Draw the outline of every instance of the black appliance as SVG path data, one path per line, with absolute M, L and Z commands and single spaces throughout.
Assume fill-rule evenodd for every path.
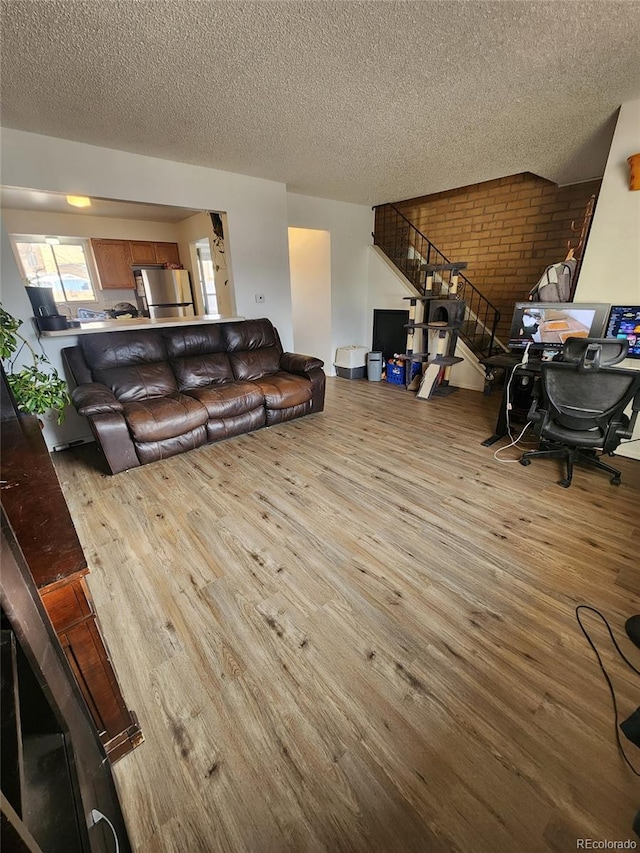
M 50 331 L 63 330 L 68 328 L 68 320 L 66 316 L 59 314 L 53 295 L 53 288 L 49 287 L 43 287 L 25 286 L 33 311 L 38 327 L 42 331 Z

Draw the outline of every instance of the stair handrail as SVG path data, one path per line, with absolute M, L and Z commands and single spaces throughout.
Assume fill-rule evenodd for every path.
M 459 296 L 464 295 L 467 288 L 471 291 L 472 299 L 467 301 L 467 307 L 470 317 L 474 317 L 476 327 L 480 324 L 489 334 L 489 340 L 488 345 L 479 347 L 470 336 L 461 329 L 460 336 L 476 355 L 491 355 L 497 342 L 501 350 L 506 348 L 496 338 L 496 330 L 500 317 L 500 310 L 476 288 L 465 275 L 459 272 L 458 277 L 459 282 L 458 291 Z M 422 232 L 392 203 L 373 206 L 374 211 L 385 208 L 393 210 L 397 217 L 404 221 L 410 229 L 409 233 L 413 232 L 426 245 L 427 257 L 423 262 L 429 264 L 432 251 L 438 254 L 445 264 L 452 263 L 429 239 L 426 235 Z M 407 277 L 412 280 L 407 264 L 403 270 L 397 259 L 379 239 L 374 229 L 373 237 L 374 242 Z M 486 320 L 490 319 L 487 315 L 492 314 L 490 328 L 479 318 L 478 313 L 471 308 L 469 301 L 476 301 Z M 411 281 L 423 297 L 426 292 L 426 283 Z M 406 246 L 407 251 L 411 247 L 416 250 L 407 233 Z M 446 282 L 440 281 L 441 287 Z

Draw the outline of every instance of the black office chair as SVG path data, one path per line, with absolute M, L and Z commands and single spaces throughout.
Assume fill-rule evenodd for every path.
M 560 458 L 566 460 L 566 477 L 558 482 L 565 488 L 571 485 L 574 462 L 603 470 L 612 475 L 610 483 L 620 485 L 621 472 L 600 460 L 599 455 L 612 453 L 623 439 L 630 439 L 640 407 L 640 371 L 612 367 L 625 358 L 628 351 L 627 340 L 607 339 L 571 338 L 565 343 L 561 360 L 542 364 L 538 395 L 533 400 L 527 419 L 533 423 L 536 434 L 540 437 L 540 449 L 525 452 L 519 460 L 522 465 L 529 465 L 534 458 Z M 632 418 L 624 414 L 624 410 L 632 402 Z

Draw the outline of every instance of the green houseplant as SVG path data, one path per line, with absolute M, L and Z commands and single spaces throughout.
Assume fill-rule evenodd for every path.
M 62 423 L 64 419 L 64 408 L 70 401 L 67 384 L 59 375 L 57 371 L 49 361 L 45 353 L 37 353 L 28 341 L 18 331 L 23 322 L 10 314 L 0 305 L 0 355 L 8 382 L 20 411 L 32 414 L 41 415 L 50 410 L 57 411 L 57 423 Z M 17 369 L 15 363 L 25 346 L 30 352 L 32 363 Z

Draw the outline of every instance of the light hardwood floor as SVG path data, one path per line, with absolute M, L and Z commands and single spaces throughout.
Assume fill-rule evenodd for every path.
M 146 742 L 114 767 L 134 849 L 140 853 L 335 851 L 452 851 L 480 853 L 575 850 L 577 838 L 627 840 L 640 802 L 640 787 L 617 753 L 609 694 L 592 653 L 575 620 L 575 605 L 589 603 L 606 613 L 625 652 L 640 667 L 640 653 L 623 634 L 624 620 L 640 610 L 640 571 L 638 567 L 640 463 L 620 457 L 623 485 L 611 486 L 606 475 L 578 468 L 569 491 L 557 485 L 559 465 L 546 459 L 525 467 L 498 463 L 480 441 L 492 433 L 497 399 L 462 390 L 447 399 L 424 401 L 385 383 L 329 379 L 325 412 L 112 477 L 95 472 L 93 447 L 55 454 L 56 467 L 92 571 L 88 581 L 125 697 L 140 718 Z M 597 618 L 585 617 L 613 678 L 623 718 L 640 705 L 640 681 L 617 659 Z M 627 752 L 640 768 L 640 751 L 626 740 Z

